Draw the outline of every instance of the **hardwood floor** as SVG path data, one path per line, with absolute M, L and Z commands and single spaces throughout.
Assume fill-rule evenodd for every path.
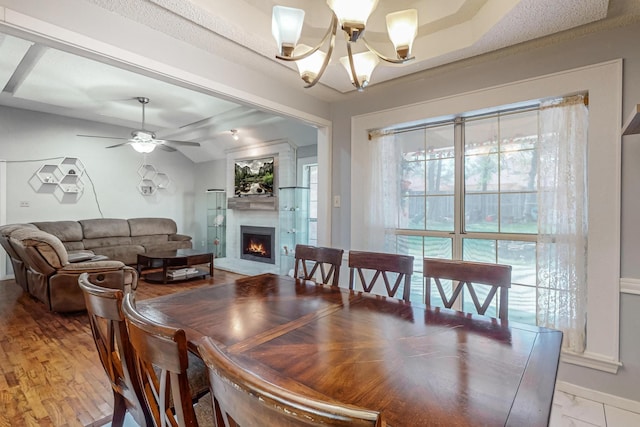
M 28 295 L 12 280 L 0 281 L 0 408 L 0 427 L 29 426 L 95 426 L 102 425 L 111 418 L 113 401 L 110 386 L 99 360 L 91 334 L 86 313 L 62 314 L 48 312 L 43 304 Z M 139 284 L 136 297 L 140 300 L 199 287 L 227 283 L 242 276 L 216 269 L 213 278 L 176 284 L 162 285 L 148 284 L 142 280 Z

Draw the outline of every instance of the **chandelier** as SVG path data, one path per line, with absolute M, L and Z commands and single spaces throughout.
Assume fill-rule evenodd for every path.
M 363 35 L 367 20 L 376 7 L 379 0 L 326 0 L 332 12 L 332 19 L 325 35 L 317 46 L 311 47 L 298 43 L 301 34 L 305 12 L 301 9 L 274 5 L 272 17 L 272 33 L 278 45 L 279 53 L 276 58 L 286 61 L 295 61 L 302 79 L 307 83 L 306 88 L 313 87 L 321 78 L 329 63 L 334 47 L 338 25 L 345 32 L 348 56 L 339 58 L 350 77 L 352 84 L 361 92 L 369 83 L 372 72 L 381 60 L 395 64 L 401 64 L 413 59 L 411 48 L 417 32 L 417 9 L 412 9 L 391 13 L 386 16 L 388 35 L 395 48 L 397 57 L 393 58 L 386 57 L 369 45 Z M 354 54 L 352 45 L 361 40 L 368 51 Z M 326 53 L 319 49 L 329 40 L 329 47 Z

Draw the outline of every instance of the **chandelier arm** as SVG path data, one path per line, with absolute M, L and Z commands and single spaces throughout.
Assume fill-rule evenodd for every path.
M 368 43 L 364 37 L 361 37 L 361 39 L 364 43 L 368 50 L 369 50 L 373 53 L 380 59 L 386 62 L 392 63 L 395 64 L 402 64 L 411 60 L 415 59 L 415 55 L 405 59 L 395 59 L 387 57 L 379 52 L 371 46 Z
M 329 37 L 335 38 L 336 33 L 338 24 L 337 16 L 333 13 L 332 19 L 331 23 L 321 41 L 314 47 L 310 50 L 304 53 L 297 56 L 284 56 L 277 54 L 275 58 L 286 61 L 295 61 L 300 60 L 306 58 L 310 56 L 320 49 L 325 43 Z
M 359 92 L 363 90 L 363 88 L 361 84 L 358 79 L 354 64 L 352 50 L 350 41 L 347 41 L 347 46 L 348 56 L 351 73 L 353 80 L 353 84 Z
M 332 22 L 332 28 L 331 36 L 330 41 L 329 48 L 322 65 L 315 79 L 304 88 L 310 88 L 314 86 L 320 79 L 324 73 L 330 61 L 335 44 L 335 40 L 337 27 L 337 20 L 334 13 L 334 18 Z

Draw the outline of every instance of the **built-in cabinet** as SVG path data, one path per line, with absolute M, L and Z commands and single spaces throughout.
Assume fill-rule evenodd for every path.
M 226 257 L 226 249 L 227 237 L 226 233 L 227 215 L 227 200 L 225 190 L 207 190 L 207 251 L 213 253 L 215 258 L 221 258 Z
M 305 187 L 281 187 L 279 190 L 279 231 L 280 253 L 280 270 L 282 274 L 287 274 L 294 268 L 295 258 L 295 246 L 298 244 L 308 244 L 309 234 L 308 228 L 309 220 L 309 188 Z

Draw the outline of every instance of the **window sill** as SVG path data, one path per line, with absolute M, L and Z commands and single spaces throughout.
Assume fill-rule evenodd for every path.
M 608 373 L 617 374 L 618 369 L 623 365 L 619 361 L 604 357 L 602 355 L 586 352 L 581 354 L 565 350 L 562 350 L 560 361 L 566 363 L 603 371 Z

